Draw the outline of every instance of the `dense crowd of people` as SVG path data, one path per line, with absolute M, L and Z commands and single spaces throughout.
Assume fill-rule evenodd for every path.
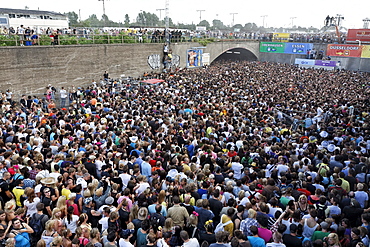
M 177 247 L 250 247 L 270 246 L 275 247 L 324 246 L 358 247 L 369 246 L 370 223 L 369 186 L 370 143 L 369 130 L 369 74 L 360 72 L 314 70 L 288 65 L 264 62 L 228 62 L 197 69 L 180 69 L 175 72 L 145 75 L 166 81 L 158 85 L 129 85 L 110 81 L 108 72 L 104 72 L 104 79 L 85 88 L 79 87 L 59 90 L 64 99 L 62 108 L 57 108 L 53 98 L 56 91 L 50 86 L 42 99 L 25 95 L 18 103 L 8 91 L 0 101 L 0 199 L 0 246 L 115 247 Z

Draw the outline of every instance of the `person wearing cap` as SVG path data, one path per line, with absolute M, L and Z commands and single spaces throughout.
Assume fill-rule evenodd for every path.
M 135 246 L 130 243 L 131 236 L 132 238 L 135 231 L 132 229 L 125 229 L 127 230 L 122 230 L 120 234 L 119 247 L 133 247 Z
M 311 241 L 314 241 L 318 239 L 322 240 L 330 234 L 330 232 L 328 230 L 330 226 L 329 225 L 327 222 L 324 221 L 320 223 L 320 226 L 321 230 L 316 229 L 316 230 L 313 234 L 311 238 Z
M 100 218 L 101 215 L 99 211 L 94 210 L 93 205 L 93 199 L 92 197 L 88 197 L 84 199 L 84 201 L 83 212 L 87 214 L 88 216 L 88 222 L 92 224 L 91 225 L 94 229 L 94 227 L 98 227 L 98 222 Z
M 116 211 L 117 209 L 114 205 L 113 207 L 114 199 L 114 198 L 110 196 L 105 199 L 105 204 L 101 206 L 98 210 L 102 215 L 104 208 L 108 207 L 109 208 L 111 212 Z

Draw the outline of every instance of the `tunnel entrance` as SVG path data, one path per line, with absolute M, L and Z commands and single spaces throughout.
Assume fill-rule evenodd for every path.
M 228 50 L 223 53 L 216 58 L 211 64 L 214 63 L 225 61 L 256 61 L 258 60 L 255 54 L 254 54 L 250 51 L 244 48 L 234 48 L 229 50 Z

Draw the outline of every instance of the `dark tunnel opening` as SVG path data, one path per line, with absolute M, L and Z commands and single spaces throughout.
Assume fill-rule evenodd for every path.
M 225 61 L 256 61 L 258 60 L 255 54 L 254 54 L 250 51 L 244 48 L 234 48 L 229 50 L 228 50 L 223 53 L 216 58 L 212 63 L 215 63 Z

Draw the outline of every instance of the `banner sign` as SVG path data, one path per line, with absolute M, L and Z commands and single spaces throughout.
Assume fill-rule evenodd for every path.
M 273 37 L 272 41 L 284 42 L 288 42 L 289 41 L 290 33 L 273 33 Z
M 286 43 L 284 53 L 291 54 L 307 54 L 308 50 L 312 50 L 313 48 L 313 44 L 311 43 Z
M 361 57 L 362 47 L 362 46 L 357 45 L 353 45 L 335 44 L 329 44 L 327 48 L 327 56 L 331 56 L 348 57 Z
M 295 64 L 300 65 L 305 65 L 314 66 L 315 64 L 315 60 L 311 59 L 302 59 L 296 58 L 295 60 Z
M 260 52 L 278 53 L 284 53 L 285 45 L 284 43 L 274 42 L 261 42 L 260 45 Z
M 193 67 L 201 67 L 202 65 L 202 56 L 203 50 L 201 49 L 191 49 L 187 50 L 187 66 L 188 68 Z
M 358 40 L 363 43 L 370 43 L 370 29 L 348 29 L 347 37 L 346 41 L 352 43 L 358 43 Z
M 370 58 L 370 45 L 364 45 L 362 49 L 362 52 L 361 57 L 364 58 Z
M 326 60 L 315 60 L 315 65 L 320 66 L 335 67 L 336 67 L 337 63 L 336 61 Z

